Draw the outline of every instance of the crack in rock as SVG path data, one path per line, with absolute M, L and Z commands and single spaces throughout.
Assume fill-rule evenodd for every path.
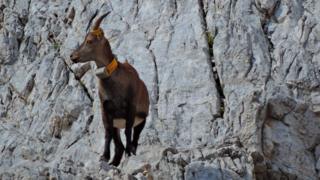
M 210 33 L 207 24 L 206 16 L 207 16 L 205 9 L 203 0 L 198 0 L 198 3 L 200 7 L 202 16 L 202 22 L 204 26 L 204 30 L 206 33 L 206 39 L 208 44 L 209 52 L 209 60 L 211 68 L 210 68 L 215 82 L 215 86 L 217 90 L 219 96 L 220 102 L 220 117 L 223 118 L 224 113 L 225 109 L 225 105 L 224 103 L 225 97 L 219 75 L 217 72 L 214 60 L 213 48 L 214 38 L 211 31 Z
M 88 89 L 85 85 L 81 80 L 82 79 L 79 79 L 76 75 L 76 74 L 67 63 L 64 58 L 61 58 L 63 61 L 68 70 L 73 74 L 75 79 L 79 82 L 80 85 L 83 89 L 88 98 L 89 98 L 91 102 L 92 104 L 94 100 L 93 98 L 90 94 Z

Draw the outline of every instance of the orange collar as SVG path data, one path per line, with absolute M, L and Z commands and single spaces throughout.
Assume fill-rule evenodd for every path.
M 117 69 L 118 65 L 118 63 L 116 59 L 115 58 L 111 61 L 112 62 L 105 67 L 105 72 L 108 77 L 111 76 L 112 73 Z

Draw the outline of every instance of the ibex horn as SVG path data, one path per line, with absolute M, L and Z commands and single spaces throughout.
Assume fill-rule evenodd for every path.
M 110 12 L 106 13 L 99 17 L 96 21 L 93 27 L 93 30 L 97 30 L 99 28 L 102 21 Z

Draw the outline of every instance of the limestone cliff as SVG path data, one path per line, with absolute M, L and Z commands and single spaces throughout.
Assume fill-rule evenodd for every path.
M 0 179 L 152 179 L 320 179 L 320 1 L 316 0 L 139 0 L 132 1 L 115 0 L 0 0 Z M 102 26 L 114 52 L 120 61 L 128 60 L 138 71 L 148 88 L 151 100 L 150 114 L 140 140 L 137 156 L 125 157 L 118 169 L 99 162 L 104 142 L 104 132 L 101 119 L 93 63 L 72 64 L 69 58 L 70 52 L 83 40 L 90 21 L 97 15 L 109 11 L 110 15 L 103 21 Z

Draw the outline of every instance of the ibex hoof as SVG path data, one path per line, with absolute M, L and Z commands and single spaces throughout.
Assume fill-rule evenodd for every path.
M 111 163 L 108 164 L 116 167 L 121 163 L 118 161 L 113 160 Z
M 108 162 L 110 158 L 108 158 L 103 155 L 101 156 L 100 157 L 100 161 Z
M 132 154 L 135 155 L 136 155 L 136 147 L 133 146 L 131 149 Z
M 131 154 L 136 155 L 136 148 L 133 146 L 127 146 L 125 150 L 125 151 L 128 156 L 131 156 Z

